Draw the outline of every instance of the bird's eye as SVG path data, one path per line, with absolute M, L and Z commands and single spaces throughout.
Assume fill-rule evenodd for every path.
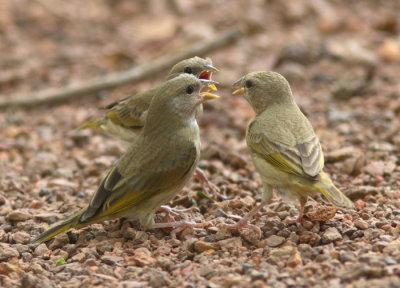
M 186 91 L 188 94 L 192 94 L 194 90 L 193 86 L 188 86 L 186 90 Z
M 252 81 L 248 80 L 247 80 L 245 84 L 246 88 L 251 88 L 253 85 Z
M 192 74 L 192 70 L 191 67 L 185 67 L 184 69 L 184 73 L 191 74 Z

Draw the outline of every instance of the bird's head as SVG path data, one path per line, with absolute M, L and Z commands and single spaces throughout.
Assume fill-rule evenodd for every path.
M 275 104 L 288 103 L 293 101 L 293 98 L 289 83 L 283 76 L 278 73 L 270 71 L 259 71 L 250 73 L 242 77 L 233 84 L 236 89 L 233 93 L 233 95 L 242 95 L 249 103 L 258 115 L 270 106 Z
M 200 57 L 196 56 L 195 57 L 189 58 L 181 61 L 172 67 L 168 75 L 168 79 L 171 79 L 181 74 L 190 74 L 200 79 L 208 80 L 212 80 L 212 74 L 219 70 L 212 65 L 212 61 L 209 57 L 204 59 Z M 217 91 L 216 85 L 210 84 L 208 89 L 212 91 Z
M 164 116 L 166 122 L 173 119 L 178 120 L 186 120 L 194 117 L 195 111 L 198 106 L 206 101 L 207 101 L 219 98 L 219 96 L 206 91 L 210 84 L 215 84 L 216 82 L 212 80 L 199 79 L 190 74 L 181 74 L 179 76 L 165 82 L 154 96 L 149 108 L 149 114 Z M 149 115 L 146 121 L 146 123 L 149 119 Z

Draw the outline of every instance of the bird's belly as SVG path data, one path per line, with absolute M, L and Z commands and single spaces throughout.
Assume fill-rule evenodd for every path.
M 141 224 L 144 228 L 151 228 L 154 223 L 154 214 L 156 213 L 160 206 L 168 202 L 174 198 L 182 189 L 191 178 L 195 169 L 198 165 L 194 165 L 193 167 L 185 177 L 171 189 L 160 191 L 149 198 L 139 203 L 134 207 L 127 213 L 126 217 L 131 217 L 140 220 Z
M 318 191 L 312 188 L 314 183 L 306 179 L 280 170 L 262 158 L 257 155 L 252 155 L 253 161 L 255 165 L 257 170 L 260 174 L 264 183 L 276 187 L 281 188 L 282 192 L 284 191 L 284 194 L 298 194 L 298 196 L 312 195 L 318 192 Z
M 287 184 L 289 179 L 289 174 L 280 170 L 266 161 L 266 160 L 262 158 L 256 154 L 253 153 L 252 156 L 253 162 L 263 181 L 263 182 L 272 186 L 279 186 L 277 187 L 285 186 L 286 182 Z

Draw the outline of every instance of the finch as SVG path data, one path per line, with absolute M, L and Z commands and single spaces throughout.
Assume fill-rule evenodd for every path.
M 110 133 L 118 136 L 124 140 L 130 142 L 134 141 L 142 130 L 147 116 L 147 112 L 154 95 L 164 88 L 163 84 L 146 91 L 115 102 L 103 108 L 109 111 L 101 118 L 83 125 L 78 129 L 84 129 L 96 127 Z M 204 59 L 196 56 L 188 59 L 183 60 L 173 66 L 167 76 L 167 80 L 172 79 L 182 74 L 190 74 L 195 76 L 200 79 L 211 80 L 212 73 L 219 70 L 212 65 L 212 60 L 209 58 Z M 218 188 L 208 180 L 203 170 L 197 168 L 195 172 L 194 177 L 199 180 L 203 187 L 207 186 L 217 197 L 218 195 Z M 197 121 L 201 115 L 203 110 L 203 104 L 197 106 L 195 114 Z M 210 82 L 205 88 L 212 91 L 217 91 L 215 84 Z
M 278 191 L 292 198 L 299 200 L 300 206 L 298 221 L 302 222 L 304 207 L 308 196 L 320 193 L 335 206 L 346 208 L 352 206 L 352 202 L 335 186 L 329 176 L 323 171 L 324 165 L 324 158 L 320 143 L 309 121 L 301 111 L 295 102 L 288 82 L 283 76 L 275 72 L 260 71 L 247 74 L 234 83 L 238 89 L 233 92 L 234 95 L 242 95 L 247 100 L 257 114 L 247 127 L 246 140 L 253 162 L 263 181 L 262 203 L 235 225 L 228 227 L 235 229 L 253 225 L 248 224 L 249 219 L 266 204 L 270 201 L 274 187 L 278 188 Z
M 143 130 L 106 176 L 86 207 L 56 226 L 51 228 L 33 240 L 33 243 L 42 243 L 71 228 L 81 228 L 91 224 L 122 217 L 137 218 L 144 228 L 184 227 L 191 226 L 199 228 L 198 224 L 182 221 L 166 223 L 155 223 L 154 216 L 159 207 L 173 198 L 184 186 L 192 176 L 199 160 L 200 146 L 199 128 L 195 116 L 197 108 L 205 101 L 218 98 L 218 96 L 207 92 L 200 92 L 205 86 L 214 83 L 210 80 L 199 79 L 192 75 L 183 74 L 165 82 L 154 96 L 147 113 L 147 118 Z
M 84 129 L 96 127 L 110 133 L 118 136 L 124 140 L 129 142 L 134 141 L 140 131 L 143 127 L 146 119 L 147 111 L 154 95 L 158 93 L 158 90 L 162 89 L 162 85 L 158 86 L 143 92 L 112 103 L 102 108 L 108 111 L 102 118 L 83 125 L 78 129 Z M 204 59 L 196 56 L 192 58 L 186 59 L 178 63 L 172 67 L 167 77 L 167 80 L 174 78 L 182 74 L 191 74 L 200 79 L 211 80 L 212 73 L 219 70 L 213 66 L 210 58 Z M 198 105 L 196 112 L 196 119 L 201 116 L 203 109 L 203 105 Z M 217 91 L 215 86 L 212 82 L 207 88 L 210 90 Z

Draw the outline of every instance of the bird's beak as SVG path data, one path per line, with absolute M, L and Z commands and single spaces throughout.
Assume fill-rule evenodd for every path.
M 218 69 L 213 66 L 209 64 L 207 64 L 203 67 L 206 68 L 199 74 L 198 78 L 201 79 L 207 80 L 211 80 L 212 74 L 214 72 L 220 71 Z M 215 85 L 214 84 L 210 84 L 206 87 L 210 90 L 213 91 L 217 91 L 217 89 Z
M 218 72 L 219 70 L 215 67 L 210 64 L 206 64 L 205 67 L 207 71 L 212 72 Z
M 234 82 L 232 86 L 236 88 L 239 88 L 237 89 L 231 94 L 236 95 L 243 95 L 245 92 L 245 88 L 243 86 L 243 77 L 241 78 L 235 82 Z
M 211 84 L 207 86 L 208 89 L 212 91 L 217 91 L 217 86 L 216 88 L 215 84 Z
M 215 94 L 213 94 L 209 92 L 201 92 L 200 94 L 203 99 L 203 101 L 207 101 L 217 99 L 221 97 Z
M 217 90 L 215 86 L 216 82 L 217 84 L 218 82 L 212 80 L 200 79 L 202 86 L 201 90 L 206 89 L 213 90 L 211 91 L 215 91 Z M 217 95 L 206 91 L 202 92 L 200 92 L 200 96 L 202 97 L 203 101 L 207 101 L 216 99 L 220 97 L 220 96 Z M 213 88 L 214 86 L 215 88 L 215 89 Z

